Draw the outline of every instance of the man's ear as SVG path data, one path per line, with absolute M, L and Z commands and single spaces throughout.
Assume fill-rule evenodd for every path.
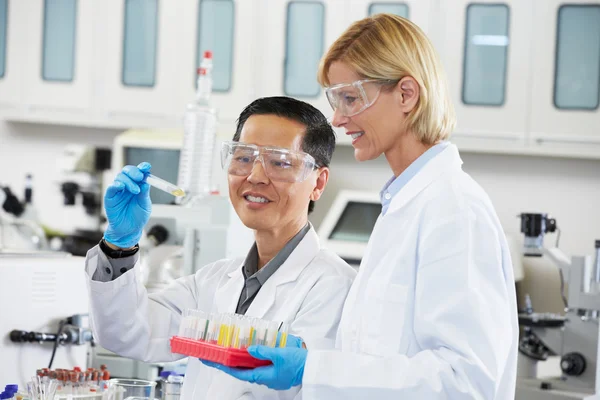
M 395 90 L 397 102 L 401 109 L 403 113 L 408 113 L 413 110 L 416 106 L 418 102 L 420 95 L 420 89 L 419 85 L 414 78 L 410 76 L 406 76 L 399 81 L 396 86 Z
M 317 201 L 321 196 L 327 184 L 329 177 L 329 167 L 322 167 L 318 169 L 318 174 L 315 186 L 310 196 L 310 200 Z

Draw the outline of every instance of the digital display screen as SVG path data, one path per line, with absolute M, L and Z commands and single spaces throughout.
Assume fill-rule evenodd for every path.
M 137 165 L 144 161 L 149 162 L 152 166 L 151 173 L 171 183 L 177 184 L 180 154 L 180 150 L 168 149 L 125 147 L 124 161 L 126 165 Z M 151 186 L 150 194 L 151 200 L 153 204 L 174 204 L 175 197 Z
M 349 201 L 346 206 L 330 235 L 329 239 L 342 241 L 357 242 L 362 242 L 367 243 L 377 220 L 381 212 L 382 208 L 381 204 L 375 203 L 355 202 Z

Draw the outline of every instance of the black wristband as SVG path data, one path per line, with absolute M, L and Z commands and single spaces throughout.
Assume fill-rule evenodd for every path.
M 109 257 L 114 259 L 117 258 L 123 258 L 131 256 L 135 254 L 139 251 L 139 244 L 136 244 L 133 249 L 123 250 L 125 249 L 117 250 L 113 249 L 108 246 L 103 237 L 99 244 L 100 249 Z

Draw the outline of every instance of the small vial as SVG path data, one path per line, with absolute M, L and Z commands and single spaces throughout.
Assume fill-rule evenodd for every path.
M 280 340 L 279 347 L 283 348 L 286 347 L 287 340 L 289 329 L 289 325 L 287 322 L 283 322 L 281 327 L 280 330 Z
M 270 347 L 276 347 L 278 336 L 279 327 L 279 323 L 276 321 L 269 321 L 269 323 L 267 333 L 267 341 L 266 345 Z
M 172 195 L 177 197 L 181 197 L 185 195 L 185 191 L 179 187 L 169 182 L 155 176 L 151 174 L 146 175 L 146 183 L 154 187 Z

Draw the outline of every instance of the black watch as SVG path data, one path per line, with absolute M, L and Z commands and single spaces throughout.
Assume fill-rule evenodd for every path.
M 109 247 L 106 243 L 104 237 L 99 244 L 100 249 L 102 250 L 104 254 L 111 258 L 123 258 L 131 256 L 135 254 L 139 251 L 139 244 L 136 244 L 133 249 L 123 250 L 125 249 L 120 250 L 116 250 Z

